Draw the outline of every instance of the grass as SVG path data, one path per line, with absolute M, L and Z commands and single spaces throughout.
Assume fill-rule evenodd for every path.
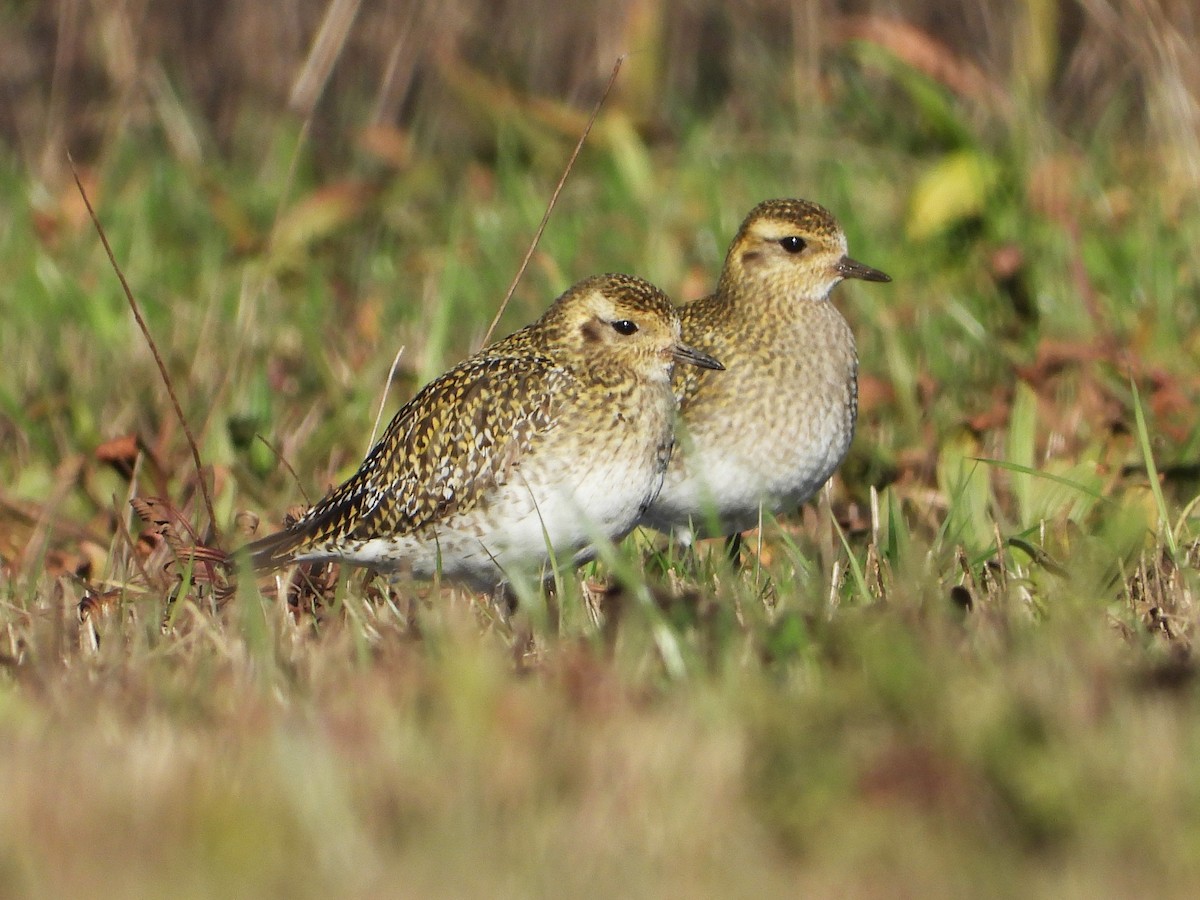
M 642 273 L 684 300 L 709 289 L 740 217 L 765 196 L 810 196 L 845 222 L 853 255 L 892 274 L 891 286 L 843 284 L 835 298 L 858 334 L 864 398 L 855 448 L 828 494 L 748 539 L 749 563 L 732 571 L 718 543 L 690 552 L 639 533 L 614 558 L 565 580 L 556 603 L 534 597 L 513 627 L 461 589 L 336 576 L 318 615 L 293 616 L 284 599 L 246 584 L 217 612 L 196 569 L 161 627 L 175 575 L 168 549 L 131 516 L 129 496 L 165 496 L 202 527 L 191 460 L 143 341 L 71 186 L 40 181 L 13 155 L 0 160 L 0 312 L 0 436 L 0 896 L 286 894 L 290 896 L 769 895 L 1188 895 L 1200 873 L 1200 700 L 1191 643 L 1196 614 L 1197 278 L 1192 264 L 1200 211 L 1160 164 L 1171 147 L 1123 133 L 1117 116 L 1078 136 L 1031 108 L 1023 121 L 973 115 L 920 73 L 853 52 L 834 60 L 830 95 L 803 116 L 747 125 L 726 108 L 653 142 L 620 98 L 606 107 L 500 330 L 517 328 L 577 277 L 605 269 Z M 503 115 L 464 117 L 469 153 L 426 153 L 419 130 L 403 159 L 360 146 L 332 171 L 284 114 L 232 154 L 197 162 L 154 127 L 107 143 L 84 177 L 159 344 L 212 474 L 221 529 L 235 542 L 250 520 L 272 529 L 289 507 L 350 473 L 361 459 L 395 352 L 405 346 L 387 410 L 477 345 L 537 224 L 573 137 L 520 103 Z M 138 459 L 97 450 L 124 434 L 138 437 Z

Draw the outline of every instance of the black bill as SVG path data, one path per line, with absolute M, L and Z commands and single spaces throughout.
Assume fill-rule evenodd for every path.
M 847 256 L 843 256 L 834 268 L 845 278 L 852 278 L 875 282 L 888 282 L 892 281 L 891 277 L 881 271 L 866 265 Z
M 691 364 L 702 368 L 714 370 L 724 370 L 724 365 L 711 356 L 682 343 L 677 343 L 672 353 L 673 357 L 677 361 Z

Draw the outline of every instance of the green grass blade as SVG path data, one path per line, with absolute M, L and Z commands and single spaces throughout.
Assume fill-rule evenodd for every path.
M 1131 375 L 1130 380 L 1138 441 L 1144 460 L 1151 490 L 1158 512 L 1160 532 L 1173 559 L 1178 559 L 1178 549 L 1172 529 L 1153 454 L 1150 443 L 1150 438 L 1142 403 L 1135 379 Z

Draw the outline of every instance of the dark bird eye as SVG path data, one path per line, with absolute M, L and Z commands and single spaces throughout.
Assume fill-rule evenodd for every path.
M 801 238 L 793 235 L 784 238 L 779 241 L 780 246 L 787 252 L 791 254 L 799 253 L 805 249 L 806 245 L 805 241 Z
M 626 336 L 631 335 L 638 331 L 638 326 L 633 322 L 629 320 L 618 320 L 611 323 L 613 328 L 620 334 Z

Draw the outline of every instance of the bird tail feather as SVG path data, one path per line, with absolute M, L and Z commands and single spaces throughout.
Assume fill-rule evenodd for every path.
M 247 544 L 241 552 L 247 555 L 251 567 L 258 571 L 278 569 L 292 562 L 296 551 L 304 542 L 307 536 L 301 529 L 285 529 Z

